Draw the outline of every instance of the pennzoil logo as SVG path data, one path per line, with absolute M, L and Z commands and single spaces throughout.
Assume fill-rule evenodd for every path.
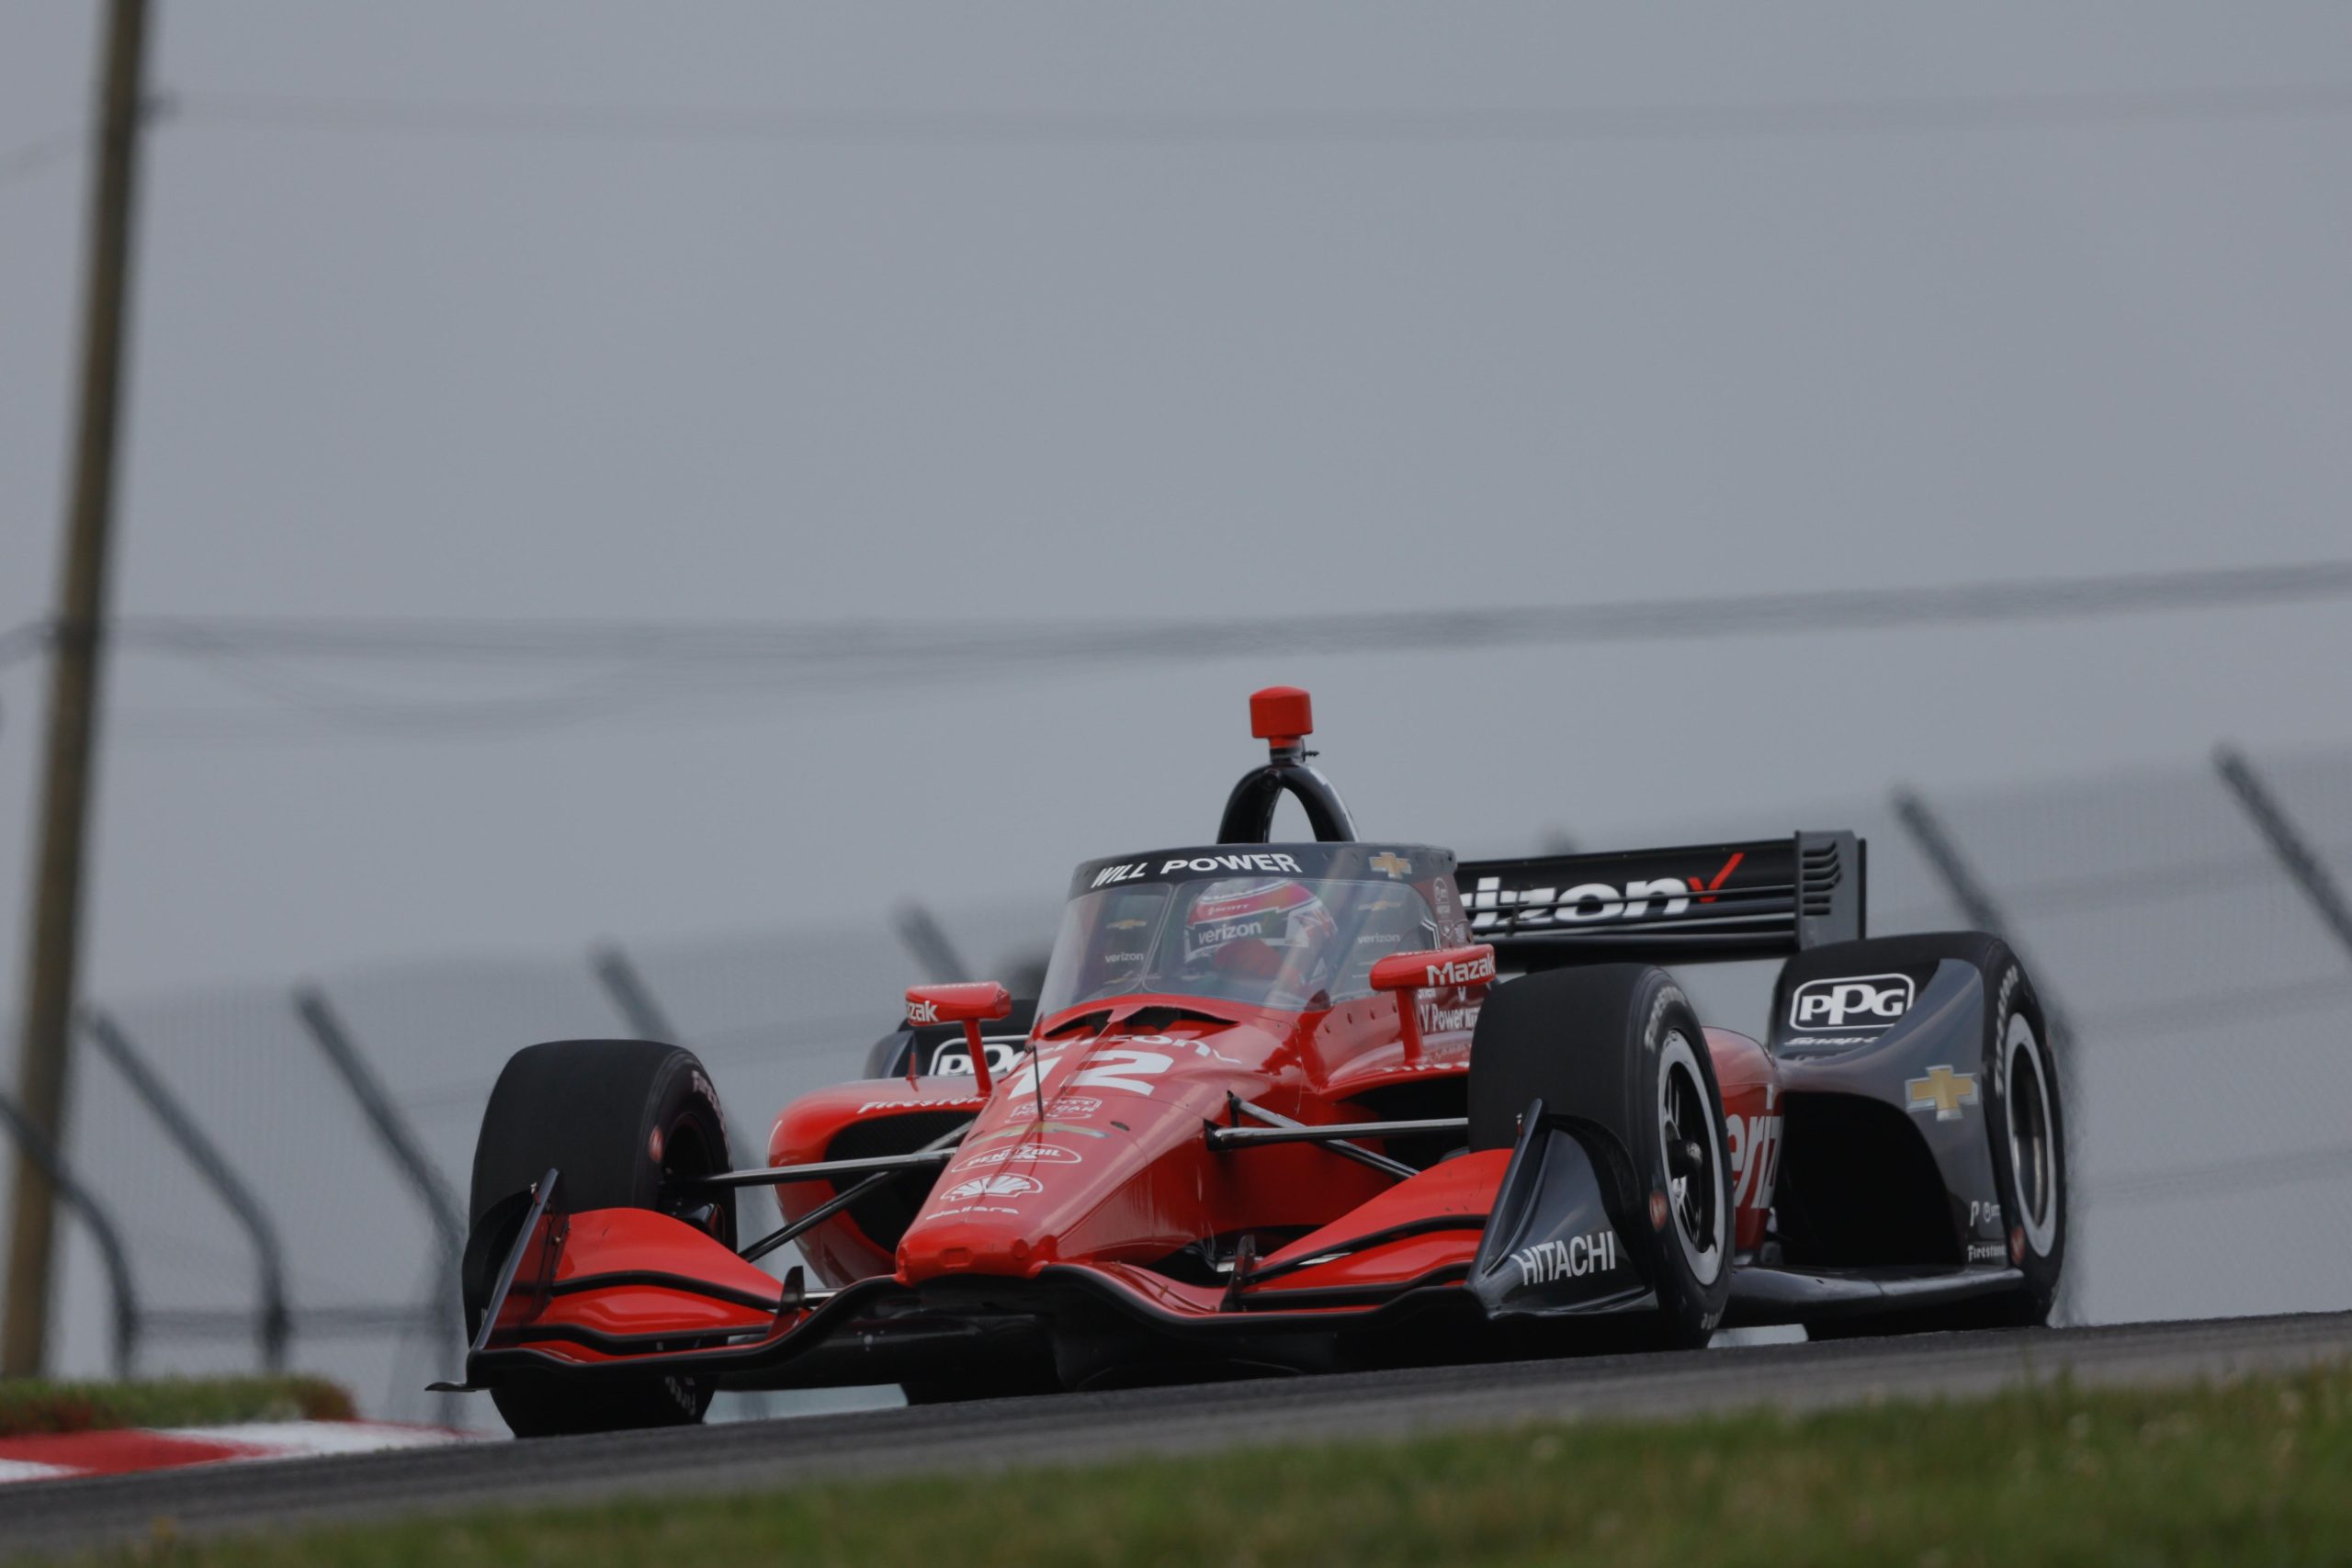
M 999 1166 L 1015 1161 L 1046 1164 L 1074 1165 L 1082 1163 L 1082 1156 L 1074 1150 L 1056 1145 L 1041 1144 L 1017 1144 L 1002 1147 L 984 1149 L 957 1161 L 955 1168 L 958 1170 Z

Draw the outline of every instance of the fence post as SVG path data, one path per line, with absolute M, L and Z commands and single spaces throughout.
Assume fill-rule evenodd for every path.
M 460 1275 L 467 1225 L 451 1189 L 331 1008 L 323 992 L 312 985 L 296 988 L 293 998 L 296 1013 L 358 1103 L 382 1145 L 418 1196 L 439 1236 L 441 1258 L 439 1293 L 453 1331 L 445 1337 L 442 1363 L 450 1382 L 459 1381 L 464 1340 Z
M 41 1168 L 62 1200 L 80 1213 L 97 1245 L 108 1277 L 113 1306 L 112 1360 L 116 1378 L 127 1378 L 133 1370 L 141 1331 L 141 1314 L 134 1283 L 119 1233 L 100 1201 L 73 1175 L 60 1150 L 29 1120 L 13 1099 L 0 1092 L 0 1123 L 4 1123 L 23 1156 Z
M 968 969 L 931 909 L 920 902 L 909 901 L 899 906 L 892 915 L 893 929 L 930 982 L 953 982 L 972 979 L 974 972 Z
M 273 1372 L 283 1370 L 290 1328 L 282 1245 L 273 1224 L 254 1191 L 237 1176 L 217 1146 L 112 1018 L 101 1010 L 92 1006 L 82 1010 L 80 1024 L 95 1046 L 116 1067 L 193 1167 L 211 1187 L 250 1238 L 255 1253 L 261 1309 L 257 1323 L 257 1337 L 265 1369 Z
M 1973 927 L 1997 937 L 2016 952 L 2030 974 L 2052 1039 L 2063 1100 L 2064 1160 L 2075 1207 L 2081 1207 L 2078 1152 L 2085 1111 L 2075 1047 L 2080 1038 L 2045 973 L 2030 960 L 1987 887 L 1970 866 L 1939 818 L 1917 792 L 1898 788 L 1890 798 L 1895 815 Z M 2080 1299 L 2080 1287 L 2071 1282 L 2082 1277 L 2085 1250 L 2081 1227 L 2070 1227 L 2068 1240 L 2076 1265 L 2060 1289 L 2071 1306 L 2063 1319 L 2075 1318 L 2070 1303 Z
M 1944 825 L 1920 795 L 1910 790 L 1899 790 L 1891 797 L 1894 812 L 1973 927 L 1998 937 L 2022 958 L 2028 958 L 2023 946 L 1987 889 L 1962 857 Z M 2071 1079 L 2073 1072 L 2071 1047 L 2078 1037 L 2043 971 L 2029 960 L 2027 964 L 2058 1052 L 2062 1072 Z
M 2352 910 L 2328 866 L 2301 833 L 2247 758 L 2236 749 L 2223 744 L 2214 751 L 2214 764 L 2225 785 L 2232 791 L 2290 875 L 2294 880 L 2348 954 L 2352 954 Z
M 660 1007 L 633 964 L 616 943 L 607 943 L 591 953 L 591 967 L 630 1030 L 645 1040 L 681 1044 L 681 1037 L 668 1016 Z
M 635 964 L 616 943 L 607 943 L 591 953 L 591 967 L 629 1029 L 641 1039 L 683 1046 L 686 1041 L 665 1010 L 662 1009 Z M 756 1158 L 765 1159 L 765 1146 L 746 1135 L 746 1128 L 730 1118 L 728 1133 L 730 1144 Z

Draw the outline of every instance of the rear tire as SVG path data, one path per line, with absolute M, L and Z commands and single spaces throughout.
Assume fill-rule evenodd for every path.
M 1961 931 L 1881 939 L 1815 949 L 1784 967 L 1774 1016 L 1785 1016 L 1787 992 L 1806 978 L 1869 969 L 1926 973 L 1946 958 L 1970 964 L 1983 978 L 1986 1022 L 1980 1072 L 1990 1089 L 1984 1122 L 2012 1263 L 2026 1276 L 2019 1289 L 1942 1306 L 1806 1324 L 1810 1339 L 1844 1339 L 1908 1333 L 2042 1325 L 2051 1316 L 2063 1274 L 2067 1228 L 2067 1177 L 2064 1105 L 2055 1050 L 2032 983 L 2013 951 L 1998 938 L 1983 932 Z
M 500 1075 L 484 1112 L 472 1170 L 469 1218 L 477 1228 L 504 1201 L 530 1189 L 551 1168 L 559 1171 L 559 1203 L 567 1212 L 629 1206 L 666 1213 L 707 1231 L 732 1249 L 736 1235 L 733 1194 L 713 1199 L 695 1187 L 695 1179 L 731 1169 L 725 1122 L 713 1087 L 695 1056 L 677 1046 L 638 1041 L 568 1041 L 535 1045 L 514 1054 Z M 517 1438 L 691 1424 L 700 1421 L 716 1389 L 704 1380 L 661 1377 L 582 1386 L 564 1382 L 520 1382 L 492 1389 L 493 1402 Z M 490 1286 L 477 1275 L 465 1282 L 469 1333 L 478 1325 Z M 502 1259 L 513 1238 L 502 1235 L 468 1253 Z M 506 1202 L 495 1223 L 519 1225 L 521 1206 Z
M 1590 1124 L 1601 1135 L 1587 1144 L 1600 1146 L 1610 1220 L 1659 1299 L 1655 1338 L 1668 1348 L 1703 1347 L 1722 1320 L 1730 1286 L 1732 1201 L 1721 1097 L 1702 1030 L 1688 999 L 1666 971 L 1648 965 L 1608 963 L 1531 975 L 1493 987 L 1475 1026 L 1469 1077 L 1469 1146 L 1474 1150 L 1513 1147 L 1526 1106 L 1540 1097 L 1549 1116 L 1565 1115 Z

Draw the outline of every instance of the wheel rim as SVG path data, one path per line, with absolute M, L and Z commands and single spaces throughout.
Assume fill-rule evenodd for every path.
M 1658 1122 L 1661 1155 L 1668 1176 L 1668 1202 L 1676 1233 L 1690 1271 L 1702 1286 L 1712 1284 L 1722 1269 L 1726 1217 L 1723 1208 L 1722 1154 L 1720 1134 L 1698 1061 L 1686 1036 L 1669 1032 L 1661 1048 L 1658 1078 Z
M 2027 1019 L 2020 1013 L 2010 1018 L 2005 1039 L 2006 1111 L 2013 1188 L 2020 1213 L 2016 1217 L 2034 1254 L 2046 1257 L 2054 1244 L 2058 1213 L 2057 1196 L 2059 1151 L 2053 1133 L 2048 1084 L 2038 1038 Z
M 735 1245 L 728 1205 L 712 1201 L 709 1191 L 699 1184 L 702 1178 L 719 1173 L 728 1164 L 722 1145 L 718 1148 L 699 1118 L 690 1111 L 678 1118 L 664 1134 L 655 1209 L 711 1234 L 731 1248 Z

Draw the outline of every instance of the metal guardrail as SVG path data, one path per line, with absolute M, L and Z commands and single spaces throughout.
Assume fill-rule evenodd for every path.
M 2065 1088 L 2072 1090 L 2072 1048 L 2078 1037 L 2044 970 L 2034 964 L 2007 915 L 1963 856 L 1941 819 L 1917 793 L 1905 789 L 1891 796 L 1892 808 L 1972 927 L 2000 938 L 2023 960 L 2056 1046 L 2060 1073 L 2069 1078 Z
M 288 1332 L 309 1339 L 369 1337 L 390 1334 L 409 1334 L 424 1327 L 436 1331 L 447 1325 L 447 1313 L 432 1308 L 394 1305 L 311 1306 L 288 1314 Z M 195 1341 L 232 1341 L 249 1337 L 254 1330 L 253 1314 L 234 1309 L 176 1308 L 145 1310 L 141 1322 L 149 1337 Z
M 642 1039 L 668 1043 L 682 1043 L 682 1038 L 673 1022 L 661 1008 L 632 962 L 617 945 L 607 943 L 591 953 L 591 969 L 630 1029 Z
M 451 1188 L 318 987 L 297 987 L 292 999 L 298 1017 L 352 1093 L 385 1150 L 421 1201 L 438 1235 L 441 1256 L 435 1297 L 444 1307 L 454 1331 L 443 1337 L 443 1370 L 454 1379 L 459 1368 L 464 1338 L 460 1280 L 467 1224 Z M 455 1394 L 443 1394 L 445 1409 L 453 1415 Z
M 922 969 L 928 981 L 944 983 L 971 979 L 976 972 L 967 965 L 930 908 L 921 902 L 908 900 L 892 911 L 892 927 L 904 947 Z
M 640 1039 L 684 1046 L 687 1041 L 658 1001 L 637 967 L 618 945 L 607 943 L 591 953 L 591 969 L 631 1031 Z M 764 1160 L 765 1145 L 751 1135 L 750 1129 L 727 1112 L 729 1143 L 739 1162 Z
M 113 1307 L 111 1344 L 113 1368 L 117 1378 L 129 1377 L 135 1365 L 142 1323 L 138 1295 L 120 1233 L 104 1205 L 87 1187 L 78 1180 L 56 1146 L 33 1124 L 12 1098 L 0 1093 L 0 1125 L 5 1125 L 17 1147 L 47 1174 L 61 1198 L 83 1218 L 97 1246 L 108 1278 Z
M 123 1077 L 195 1169 L 213 1190 L 253 1243 L 258 1275 L 259 1311 L 246 1325 L 257 1338 L 266 1369 L 282 1371 L 291 1329 L 284 1248 L 275 1225 L 252 1189 L 239 1177 L 183 1102 L 172 1091 L 110 1015 L 96 1008 L 85 1008 L 78 1018 L 84 1033 Z M 170 1315 L 157 1312 L 150 1320 L 159 1326 L 170 1322 Z
M 453 1264 L 462 1255 L 467 1226 L 454 1192 L 333 1010 L 322 990 L 307 986 L 294 992 L 294 1007 L 299 1018 L 352 1093 L 386 1151 L 418 1196 Z
M 2226 746 L 2216 749 L 2214 759 L 2217 773 L 2253 821 L 2286 871 L 2312 904 L 2318 916 L 2348 954 L 2352 954 L 2352 908 L 2328 866 L 2291 819 L 2286 810 L 2242 752 Z
M 2352 952 L 2352 883 L 2330 869 L 2343 866 L 2352 771 L 2319 776 L 2308 821 L 2296 821 L 2262 770 L 2227 747 L 2213 754 L 2214 775 L 2198 771 L 2193 836 L 2157 852 L 2110 844 L 2098 802 L 2086 818 L 2079 799 L 2052 806 L 2030 794 L 1971 815 L 1969 842 L 1917 793 L 1894 801 L 1903 867 L 1902 901 L 1928 923 L 1962 918 L 2018 943 L 2016 921 L 2041 932 L 2058 970 L 2034 965 L 2046 1005 L 2060 988 L 2081 1010 L 2051 1009 L 2053 1039 L 2087 1030 L 2092 1051 L 2061 1054 L 2095 1095 L 2145 1046 L 2190 1061 L 2196 1035 L 2278 1020 L 2267 1038 L 2307 1044 L 2312 1032 L 2300 1021 L 2352 1007 L 2352 977 L 2335 955 Z M 435 1167 L 410 1119 L 419 1105 L 463 1098 L 478 1105 L 487 1077 L 454 1077 L 397 1101 L 323 992 L 310 987 L 297 993 L 293 1010 L 390 1158 L 381 1173 L 368 1160 L 367 1180 L 406 1185 L 426 1211 L 437 1278 L 406 1303 L 300 1303 L 304 1241 L 322 1222 L 293 1193 L 257 1180 L 243 1143 L 176 1094 L 157 1065 L 190 1073 L 173 1048 L 250 1026 L 198 1013 L 172 1022 L 172 1039 L 134 1037 L 96 1008 L 83 1014 L 81 1037 L 113 1064 L 141 1110 L 115 1096 L 105 1136 L 173 1144 L 200 1179 L 177 1182 L 176 1215 L 220 1202 L 244 1231 L 220 1243 L 229 1295 L 165 1307 L 141 1297 L 140 1282 L 153 1292 L 175 1259 L 142 1223 L 152 1219 L 143 1198 L 135 1210 L 111 1163 L 91 1162 L 78 1174 L 51 1147 L 45 1168 L 93 1239 L 103 1276 L 79 1276 L 77 1311 L 102 1323 L 98 1289 L 111 1292 L 114 1366 L 168 1365 L 164 1344 L 255 1345 L 264 1361 L 292 1353 L 291 1340 L 309 1337 L 354 1346 L 399 1339 L 396 1401 L 420 1398 L 414 1359 L 421 1340 L 458 1349 L 455 1261 L 464 1231 L 463 1199 Z M 2096 1170 L 2075 1163 L 2077 1212 L 2131 1213 L 2191 1199 L 2282 1188 L 2334 1235 L 2352 1214 L 2352 1145 L 2339 1146 L 2313 1120 L 2312 1091 L 2291 1089 L 2259 1105 L 2298 1111 L 2284 1131 L 2242 1122 L 2203 1152 L 2188 1145 L 2128 1148 L 2112 1139 L 2093 1148 L 2108 1157 Z M 2243 919 L 2295 925 L 2316 917 L 2328 935 L 2315 965 L 2304 939 L 2275 978 L 2233 976 L 2227 965 L 2173 976 L 2154 988 L 2136 982 L 2150 960 L 2135 947 L 2129 954 L 2133 988 L 2100 990 L 2100 970 L 2081 980 L 2064 962 L 2106 962 L 2107 945 L 2074 942 L 2080 911 L 2208 895 L 2218 878 L 2245 899 Z M 627 953 L 608 944 L 589 956 L 599 992 L 635 1034 L 685 1043 L 665 1002 L 677 1002 L 684 1017 L 741 1013 L 741 993 L 769 994 L 729 971 L 715 990 L 659 997 Z M 775 1043 L 821 1040 L 847 1062 L 855 1015 L 818 1017 L 796 992 L 768 1012 L 778 1022 L 713 1029 L 700 1042 L 745 1061 L 775 1053 Z M 2083 1247 L 2100 1238 L 2077 1226 L 2070 1236 L 2069 1295 L 2092 1273 L 2107 1278 Z M 119 1228 L 93 1186 L 112 1195 L 136 1235 Z M 2281 869 L 2301 893 L 2289 908 L 2278 895 Z M 483 1072 L 477 1057 L 459 1069 L 437 1056 L 443 1074 Z M 0 1104 L 0 1141 L 21 1134 Z M 2068 836 L 2088 829 L 2088 850 L 2076 853 Z M 2164 796 L 2163 808 L 2180 820 L 2177 795 Z M 413 1235 L 406 1213 L 391 1214 L 403 1237 Z M 374 1224 L 397 1204 L 371 1203 Z M 275 1023 L 285 1006 L 273 996 L 266 1005 Z M 962 975 L 952 954 L 930 960 Z M 880 922 L 865 940 L 891 942 Z M 2041 852 L 2025 859 L 2008 852 L 2029 844 Z

